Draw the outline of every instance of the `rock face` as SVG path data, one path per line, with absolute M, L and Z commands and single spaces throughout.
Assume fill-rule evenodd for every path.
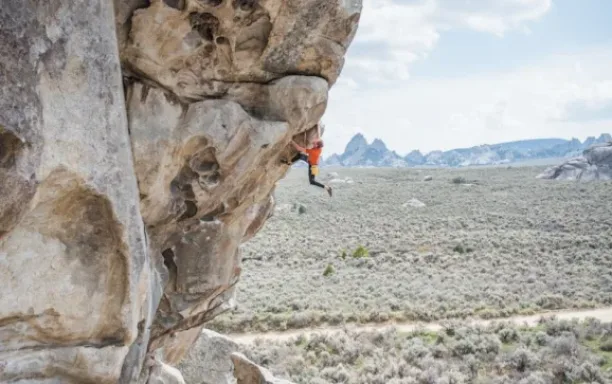
M 90 1 L 43 1 L 5 2 L 0 13 L 0 49 L 3 53 L 0 68 L 0 277 L 4 289 L 0 299 L 0 382 L 82 382 L 117 383 L 127 356 L 157 304 L 161 291 L 160 281 L 152 270 L 139 204 L 138 191 L 127 126 L 120 65 L 114 28 L 112 3 Z
M 585 151 L 583 156 L 572 159 L 558 166 L 549 168 L 537 177 L 541 179 L 569 180 L 587 182 L 601 180 L 612 180 L 612 141 L 606 144 L 601 144 L 595 145 Z
M 117 0 L 113 3 L 88 0 L 52 0 L 48 2 L 6 2 L 0 11 L 0 134 L 0 280 L 4 285 L 0 301 L 0 382 L 181 383 L 183 378 L 173 368 L 197 339 L 205 322 L 233 305 L 233 288 L 240 276 L 239 244 L 255 235 L 274 208 L 273 186 L 288 170 L 278 159 L 291 155 L 288 141 L 307 139 L 326 109 L 328 90 L 340 73 L 345 53 L 356 31 L 361 7 L 360 1 L 322 0 Z

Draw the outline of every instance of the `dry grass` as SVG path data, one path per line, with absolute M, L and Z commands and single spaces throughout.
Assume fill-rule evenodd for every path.
M 218 317 L 210 327 L 225 332 L 236 332 L 307 327 L 323 323 L 336 324 L 347 322 L 381 322 L 389 320 L 428 320 L 469 316 L 494 317 L 552 309 L 604 306 L 612 304 L 612 206 L 610 198 L 611 183 L 578 184 L 534 179 L 543 167 L 502 167 L 462 170 L 336 169 L 342 178 L 349 176 L 356 182 L 349 184 L 334 184 L 334 196 L 331 200 L 322 190 L 308 186 L 305 169 L 295 169 L 277 188 L 277 211 L 258 235 L 243 247 L 244 266 L 237 296 L 238 308 L 234 313 Z M 413 197 L 427 205 L 420 208 L 402 205 Z M 294 203 L 305 205 L 302 215 L 291 208 Z M 352 257 L 360 245 L 369 254 Z M 462 176 L 469 184 L 457 184 L 452 181 Z M 424 175 L 433 175 L 433 181 L 423 182 Z
M 315 335 L 309 338 L 300 338 L 285 342 L 258 344 L 245 347 L 243 352 L 257 363 L 267 366 L 278 376 L 287 378 L 297 383 L 320 384 L 336 383 L 359 384 L 453 384 L 472 383 L 515 384 L 608 383 L 612 381 L 612 353 L 605 351 L 605 346 L 612 338 L 612 323 L 603 324 L 595 320 L 582 323 L 551 320 L 545 320 L 537 328 L 523 328 L 508 324 L 498 323 L 485 328 L 450 324 L 441 333 L 416 332 L 403 335 L 394 330 L 368 333 L 344 333 L 331 336 Z

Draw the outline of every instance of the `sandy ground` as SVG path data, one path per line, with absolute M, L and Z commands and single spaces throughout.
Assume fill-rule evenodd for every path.
M 227 336 L 239 344 L 251 344 L 258 340 L 265 341 L 287 341 L 302 336 L 310 336 L 314 334 L 332 335 L 347 330 L 359 332 L 366 331 L 383 330 L 387 328 L 394 328 L 400 332 L 412 332 L 417 330 L 434 331 L 438 331 L 444 328 L 444 323 L 433 322 L 429 323 L 421 322 L 416 322 L 412 323 L 379 324 L 367 325 L 349 325 L 345 327 L 326 327 L 278 332 L 255 333 L 249 334 L 232 334 Z M 612 307 L 591 310 L 579 311 L 558 311 L 542 313 L 536 315 L 526 316 L 515 316 L 510 318 L 485 320 L 481 319 L 470 319 L 463 322 L 464 324 L 486 326 L 497 322 L 510 323 L 518 326 L 522 325 L 531 326 L 535 326 L 543 318 L 549 318 L 553 317 L 559 320 L 577 320 L 582 321 L 588 318 L 593 318 L 605 322 L 612 322 Z

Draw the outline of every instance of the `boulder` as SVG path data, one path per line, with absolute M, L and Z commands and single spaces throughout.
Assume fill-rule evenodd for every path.
M 179 370 L 170 366 L 159 361 L 155 361 L 150 367 L 150 371 L 148 380 L 146 384 L 185 384 L 185 381 Z
M 234 365 L 234 373 L 237 380 L 237 384 L 293 384 L 286 380 L 277 378 L 268 370 L 252 362 L 240 353 L 232 353 L 231 358 Z
M 345 184 L 350 184 L 354 183 L 354 180 L 350 177 L 346 177 L 342 178 L 334 178 L 330 180 L 329 179 L 329 183 L 336 184 L 336 183 Z
M 602 166 L 612 167 L 612 141 L 610 142 L 597 145 L 593 146 L 585 151 L 584 155 L 589 163 L 594 165 L 604 167 Z
M 200 337 L 191 349 L 185 358 L 178 367 L 179 367 L 187 384 L 236 384 L 236 379 L 234 375 L 234 367 L 231 358 L 232 353 L 236 352 L 239 348 L 237 344 L 227 337 L 210 330 L 205 329 Z
M 329 89 L 339 75 L 346 52 L 356 32 L 361 9 L 361 1 L 327 0 L 116 0 L 112 3 L 89 0 L 48 1 L 5 2 L 0 13 L 0 173 L 0 279 L 3 285 L 0 306 L 0 382 L 181 383 L 180 374 L 169 367 L 179 363 L 200 335 L 205 323 L 234 305 L 234 287 L 241 273 L 239 246 L 257 233 L 274 211 L 274 185 L 289 169 L 278 160 L 292 156 L 291 139 L 301 142 L 312 135 L 325 111 Z
M 415 198 L 412 198 L 401 206 L 406 207 L 421 208 L 426 207 L 426 204 Z
M 570 159 L 558 166 L 550 167 L 536 177 L 542 179 L 561 180 L 578 181 L 583 182 L 612 180 L 612 142 L 609 143 L 597 144 L 585 150 L 583 156 Z
M 240 346 L 227 337 L 210 330 L 204 330 L 202 335 L 179 366 L 187 384 L 292 384 L 288 381 L 276 378 L 266 369 L 257 365 L 238 352 Z

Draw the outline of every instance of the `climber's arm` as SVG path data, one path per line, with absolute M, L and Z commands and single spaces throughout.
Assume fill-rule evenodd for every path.
M 306 151 L 306 149 L 300 146 L 292 140 L 291 143 L 296 150 L 300 152 L 305 153 Z

